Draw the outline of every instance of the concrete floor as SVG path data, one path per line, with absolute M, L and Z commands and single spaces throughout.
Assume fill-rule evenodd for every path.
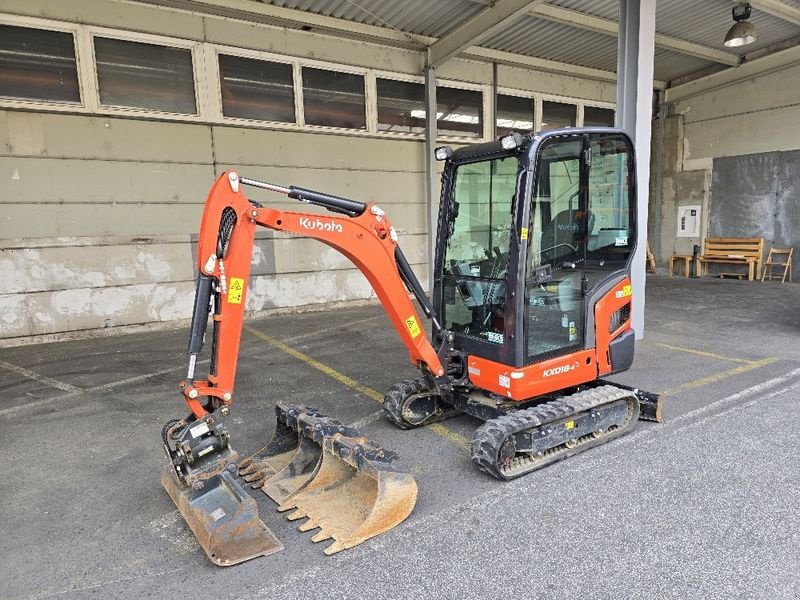
M 633 368 L 617 380 L 665 394 L 665 424 L 643 423 L 630 435 L 507 484 L 495 481 L 472 467 L 466 445 L 478 421 L 464 416 L 444 422 L 445 429 L 398 430 L 376 416 L 376 400 L 269 343 L 265 334 L 379 393 L 414 372 L 379 306 L 251 320 L 244 334 L 237 383 L 237 400 L 229 422 L 235 447 L 244 453 L 256 450 L 272 434 L 272 403 L 280 397 L 311 404 L 347 422 L 361 421 L 365 433 L 400 454 L 399 466 L 415 474 L 421 491 L 415 511 L 403 525 L 352 550 L 328 557 L 257 492 L 263 518 L 287 547 L 283 552 L 223 570 L 209 563 L 158 481 L 165 460 L 160 445 L 160 424 L 185 412 L 175 386 L 184 373 L 186 331 L 146 333 L 0 350 L 0 375 L 5 393 L 0 404 L 0 449 L 6 465 L 0 492 L 0 597 L 5 598 L 327 598 L 765 598 L 800 598 L 800 459 L 798 455 L 800 411 L 800 286 L 651 276 L 647 285 L 647 329 Z

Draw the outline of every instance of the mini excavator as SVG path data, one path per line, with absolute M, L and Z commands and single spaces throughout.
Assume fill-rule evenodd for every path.
M 247 487 L 262 489 L 291 520 L 304 519 L 301 531 L 317 530 L 312 541 L 334 540 L 324 551 L 326 555 L 350 548 L 401 523 L 416 503 L 416 481 L 393 466 L 394 454 L 347 425 L 308 406 L 277 402 L 275 435 L 265 447 L 244 460 L 232 447 L 225 421 L 231 407 L 256 226 L 317 239 L 343 253 L 367 277 L 421 375 L 396 384 L 387 392 L 382 406 L 387 418 L 402 429 L 423 426 L 462 413 L 484 421 L 474 434 L 471 453 L 476 466 L 497 479 L 509 480 L 630 432 L 638 419 L 661 421 L 659 396 L 602 379 L 630 368 L 634 354 L 630 271 L 637 230 L 634 152 L 626 133 L 611 128 L 584 128 L 524 135 L 514 132 L 495 142 L 436 150 L 436 158 L 444 161 L 430 300 L 398 245 L 398 235 L 380 207 L 299 187 L 285 187 L 242 177 L 235 171 L 224 172 L 213 185 L 205 205 L 198 244 L 198 276 L 190 334 L 188 377 L 179 385 L 191 414 L 165 423 L 161 436 L 169 461 L 161 481 L 212 562 L 227 566 L 283 548 L 262 520 Z M 244 196 L 245 185 L 270 190 L 330 212 L 289 212 L 266 207 Z M 212 322 L 210 363 L 205 380 L 195 376 L 210 317 Z M 410 294 L 432 323 L 429 340 Z

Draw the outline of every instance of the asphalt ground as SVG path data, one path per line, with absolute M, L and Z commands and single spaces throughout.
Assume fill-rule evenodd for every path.
M 800 285 L 648 276 L 645 338 L 638 343 L 634 367 L 615 380 L 664 394 L 664 424 L 640 422 L 633 433 L 514 481 L 501 483 L 479 472 L 470 462 L 468 444 L 479 421 L 463 416 L 417 430 L 400 431 L 379 417 L 379 397 L 392 383 L 417 374 L 379 305 L 248 320 L 243 337 L 234 406 L 228 421 L 234 446 L 244 454 L 259 449 L 274 431 L 273 403 L 280 399 L 313 405 L 329 415 L 360 426 L 364 433 L 399 454 L 398 467 L 414 474 L 420 487 L 416 509 L 402 525 L 353 549 L 328 557 L 276 509 L 261 491 L 254 492 L 264 519 L 287 549 L 228 569 L 210 563 L 158 481 L 164 458 L 160 442 L 161 423 L 186 412 L 176 388 L 185 368 L 186 330 L 162 331 L 0 349 L 0 451 L 4 466 L 0 494 L 0 597 L 5 598 L 497 598 L 800 598 L 800 460 L 798 453 L 800 410 Z

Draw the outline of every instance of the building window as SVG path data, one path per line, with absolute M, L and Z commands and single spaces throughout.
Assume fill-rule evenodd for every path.
M 576 105 L 549 101 L 542 101 L 542 131 L 576 126 L 576 119 L 577 109 Z
M 355 129 L 366 129 L 365 106 L 365 93 L 364 76 L 308 67 L 302 67 L 304 116 L 306 124 Z
M 140 108 L 174 113 L 197 114 L 191 51 L 187 49 L 99 37 L 94 37 L 96 67 L 101 105 L 106 106 Z
M 598 107 L 584 106 L 584 126 L 606 126 L 610 127 L 614 126 L 615 117 L 615 113 L 614 109 L 600 108 Z
M 80 96 L 73 34 L 62 32 L 7 25 L 0 25 L 0 96 L 8 98 L 61 102 L 80 103 Z
M 296 122 L 295 113 L 292 65 L 220 54 L 219 64 L 223 114 L 227 116 L 248 119 L 292 123 Z
M 497 95 L 496 100 L 496 127 L 498 136 L 502 136 L 515 131 L 522 133 L 530 132 L 534 127 L 534 103 L 533 99 L 514 96 L 502 95 Z
M 457 136 L 482 137 L 483 129 L 482 92 L 476 91 L 445 87 L 437 87 L 437 122 L 438 134 L 442 136 L 452 135 Z
M 376 80 L 378 119 L 378 131 L 385 131 L 413 133 L 425 133 L 425 84 L 378 78 Z

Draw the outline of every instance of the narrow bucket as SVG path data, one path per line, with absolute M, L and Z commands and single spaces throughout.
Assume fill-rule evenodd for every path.
M 162 471 L 161 482 L 210 560 L 219 566 L 230 566 L 260 556 L 270 555 L 283 549 L 282 545 L 260 518 L 257 505 L 238 481 L 232 471 L 226 468 L 206 478 L 195 480 L 191 486 L 180 482 L 171 466 L 167 465 Z

